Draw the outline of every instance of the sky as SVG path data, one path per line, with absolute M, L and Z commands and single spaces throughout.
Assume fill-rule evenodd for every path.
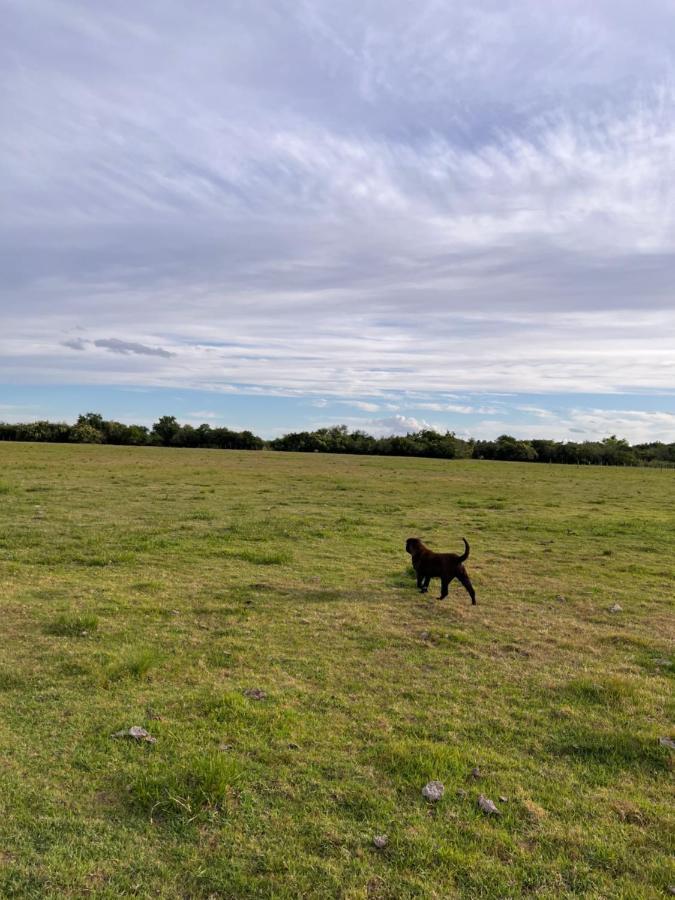
M 670 0 L 494 0 L 134 0 L 4 0 L 0 44 L 0 420 L 73 419 L 83 411 L 147 425 L 166 413 L 190 422 L 250 429 L 263 436 L 341 423 L 379 435 L 431 427 L 486 439 L 501 434 L 576 440 L 619 434 L 632 442 L 675 439 L 675 6 Z

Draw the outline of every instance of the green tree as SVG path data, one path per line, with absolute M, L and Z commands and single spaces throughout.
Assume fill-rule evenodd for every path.
M 157 438 L 159 442 L 166 446 L 171 444 L 180 432 L 181 427 L 174 416 L 170 416 L 164 415 L 153 426 L 152 435 Z
M 96 444 L 102 442 L 102 435 L 100 431 L 87 422 L 78 420 L 78 422 L 71 431 L 70 438 L 72 442 L 81 443 L 89 443 Z

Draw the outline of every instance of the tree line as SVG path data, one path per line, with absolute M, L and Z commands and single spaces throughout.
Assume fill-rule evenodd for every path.
M 0 440 L 66 443 L 93 443 L 121 445 L 288 451 L 423 457 L 450 459 L 466 458 L 511 461 L 573 464 L 638 466 L 642 465 L 675 467 L 675 443 L 653 442 L 633 445 L 613 435 L 600 441 L 566 442 L 542 439 L 520 440 L 506 434 L 491 441 L 463 439 L 448 431 L 444 434 L 428 429 L 405 435 L 376 438 L 362 431 L 350 431 L 343 425 L 309 431 L 290 433 L 267 442 L 247 430 L 239 432 L 222 427 L 181 425 L 174 416 L 161 416 L 151 428 L 107 420 L 97 413 L 85 413 L 73 424 L 39 421 L 28 423 L 0 423 Z
M 150 428 L 139 425 L 128 425 L 112 420 L 105 420 L 99 413 L 88 413 L 79 416 L 75 424 L 57 423 L 42 421 L 16 424 L 0 423 L 0 440 L 70 443 L 85 443 L 144 446 L 166 446 L 223 449 L 241 449 L 254 450 L 263 449 L 265 441 L 248 431 L 237 432 L 223 427 L 212 427 L 205 423 L 195 428 L 189 424 L 181 425 L 174 416 L 163 416 Z

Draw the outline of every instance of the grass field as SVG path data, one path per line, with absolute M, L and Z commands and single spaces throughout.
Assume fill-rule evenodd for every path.
M 658 738 L 674 737 L 672 715 L 675 558 L 675 472 L 425 460 L 113 447 L 0 444 L 0 805 L 0 897 L 331 898 L 664 897 L 675 880 L 673 868 L 673 754 Z M 403 542 L 418 534 L 436 549 L 461 550 L 462 535 L 472 544 L 468 567 L 479 597 L 475 608 L 455 581 L 443 603 L 416 593 Z M 157 737 L 154 746 L 111 736 L 135 724 Z M 444 782 L 445 796 L 433 806 L 420 793 L 430 778 Z M 487 817 L 476 806 L 479 793 L 494 800 L 503 815 Z M 383 850 L 372 845 L 379 833 L 389 837 Z

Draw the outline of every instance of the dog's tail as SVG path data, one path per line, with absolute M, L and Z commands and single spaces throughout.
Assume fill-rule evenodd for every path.
M 464 562 L 468 557 L 470 552 L 470 548 L 468 543 L 466 539 L 462 538 L 463 542 L 465 546 L 465 550 L 463 554 L 459 557 L 459 562 Z

